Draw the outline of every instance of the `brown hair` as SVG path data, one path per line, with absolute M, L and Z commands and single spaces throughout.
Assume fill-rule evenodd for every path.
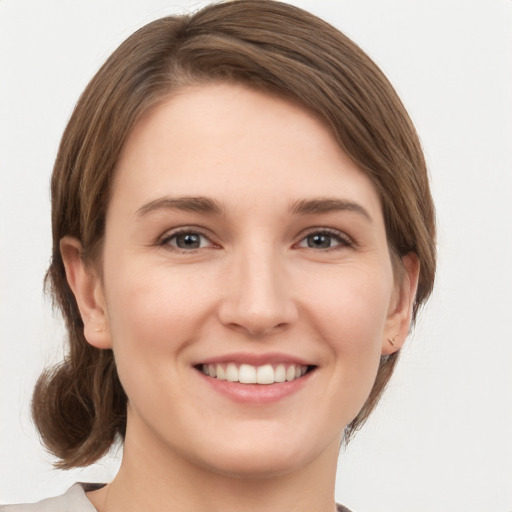
M 380 194 L 391 253 L 397 269 L 398 257 L 411 252 L 417 254 L 420 264 L 419 286 L 414 306 L 414 316 L 432 291 L 435 269 L 435 221 L 425 162 L 416 132 L 402 104 L 384 75 L 361 49 L 332 26 L 296 7 L 270 0 L 237 0 L 206 7 L 192 15 L 167 17 L 146 25 L 122 43 L 93 78 L 82 95 L 65 130 L 56 159 L 51 185 L 52 197 L 53 253 L 46 281 L 65 318 L 69 335 L 69 353 L 60 365 L 43 373 L 36 386 L 32 407 L 34 420 L 46 445 L 60 460 L 56 466 L 67 468 L 91 464 L 107 451 L 118 436 L 124 437 L 126 426 L 126 396 L 119 381 L 112 352 L 95 348 L 88 344 L 83 333 L 83 325 L 75 299 L 68 285 L 59 246 L 62 237 L 69 235 L 81 240 L 86 261 L 92 264 L 100 253 L 107 207 L 117 160 L 127 136 L 143 113 L 180 87 L 214 81 L 231 81 L 272 92 L 295 101 L 317 114 L 333 132 L 342 148 L 372 180 Z M 358 415 L 347 428 L 347 438 L 361 426 L 377 403 L 394 369 L 398 354 L 382 358 L 376 381 L 367 401 Z

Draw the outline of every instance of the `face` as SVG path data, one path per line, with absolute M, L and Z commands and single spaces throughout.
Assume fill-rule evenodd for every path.
M 373 184 L 342 151 L 327 128 L 316 117 L 291 102 L 239 86 L 219 84 L 183 90 L 147 114 L 136 126 L 121 154 L 107 216 L 101 278 L 95 285 L 94 297 L 104 313 L 105 331 L 87 336 L 93 345 L 113 347 L 121 381 L 129 398 L 127 444 L 139 442 L 159 457 L 173 457 L 223 474 L 277 474 L 307 466 L 317 460 L 336 457 L 344 427 L 356 416 L 371 390 L 386 340 L 399 332 L 404 313 L 394 279 L 379 198 Z

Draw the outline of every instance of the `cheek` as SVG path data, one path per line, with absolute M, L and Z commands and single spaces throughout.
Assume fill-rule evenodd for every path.
M 321 298 L 315 307 L 304 308 L 314 313 L 312 321 L 317 338 L 329 346 L 329 359 L 326 364 L 332 364 L 333 372 L 331 383 L 333 396 L 337 396 L 342 403 L 338 404 L 338 410 L 351 411 L 351 415 L 355 416 L 371 391 L 379 366 L 383 336 L 393 290 L 393 277 L 391 271 L 384 266 L 379 272 L 371 272 L 355 268 L 345 269 L 332 275 L 328 281 L 330 286 L 320 289 L 319 283 L 310 282 L 310 297 L 315 295 Z
M 152 275 L 146 272 L 140 279 L 132 277 L 112 284 L 110 288 L 114 292 L 107 296 L 107 305 L 114 339 L 128 335 L 128 338 L 141 339 L 137 334 L 146 334 L 143 338 L 145 347 L 149 349 L 163 341 L 167 347 L 170 341 L 181 338 L 197 322 L 198 318 L 204 310 L 208 300 L 205 294 L 196 289 L 193 282 L 178 275 Z
M 162 395 L 162 390 L 171 388 L 174 398 L 186 393 L 186 388 L 181 388 L 183 366 L 180 362 L 187 348 L 199 335 L 208 301 L 195 282 L 170 272 L 165 273 L 145 271 L 125 273 L 117 271 L 106 287 L 107 305 L 114 353 L 119 377 L 131 404 L 138 410 L 142 407 L 158 410 L 162 407 L 158 401 Z
M 169 367 L 183 349 L 198 336 L 198 331 L 204 323 L 211 301 L 206 292 L 211 288 L 206 285 L 204 279 L 194 278 L 192 273 L 168 269 L 164 271 L 156 265 L 147 267 L 132 265 L 128 268 L 119 266 L 110 269 L 109 280 L 105 283 L 108 314 L 114 352 L 120 373 L 136 375 L 150 369 L 156 373 L 161 365 L 162 372 L 173 371 Z
M 373 268 L 350 266 L 335 270 L 321 279 L 311 279 L 307 286 L 308 292 L 304 291 L 304 297 L 309 297 L 310 306 L 305 309 L 315 313 L 317 328 L 325 333 L 339 348 L 356 354 L 361 351 L 366 351 L 369 347 L 380 346 L 393 292 L 393 278 L 390 266 L 384 264 L 379 267 Z

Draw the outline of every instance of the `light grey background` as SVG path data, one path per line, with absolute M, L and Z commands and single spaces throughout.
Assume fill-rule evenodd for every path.
M 418 128 L 427 155 L 438 212 L 440 262 L 436 292 L 408 344 L 390 388 L 374 416 L 341 457 L 336 498 L 359 512 L 378 512 L 484 512 L 512 511 L 512 0 L 296 0 L 291 2 L 317 13 L 347 33 L 373 57 L 395 85 Z M 0 502 L 32 501 L 60 493 L 76 480 L 105 481 L 113 476 L 118 461 L 113 455 L 91 468 L 70 472 L 53 471 L 50 458 L 41 447 L 28 413 L 32 387 L 44 364 L 61 358 L 63 331 L 42 291 L 42 279 L 50 255 L 49 177 L 62 131 L 79 94 L 100 64 L 122 40 L 144 23 L 170 13 L 193 9 L 206 2 L 147 0 L 0 0 L 0 241 L 1 247 L 0 304 Z

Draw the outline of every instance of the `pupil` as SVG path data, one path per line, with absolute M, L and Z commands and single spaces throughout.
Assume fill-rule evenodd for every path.
M 330 235 L 316 234 L 308 237 L 308 246 L 314 248 L 329 248 L 330 246 Z
M 189 234 L 179 235 L 176 241 L 178 247 L 187 249 L 190 248 L 200 248 L 200 237 L 198 234 L 190 233 Z

